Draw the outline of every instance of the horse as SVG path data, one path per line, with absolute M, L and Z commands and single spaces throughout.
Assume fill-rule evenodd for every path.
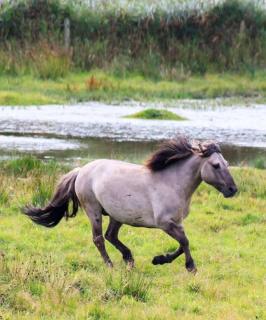
M 232 197 L 237 193 L 237 188 L 228 168 L 228 163 L 222 155 L 219 145 L 212 141 L 196 142 L 183 137 L 179 137 L 164 142 L 160 146 L 143 165 L 139 165 L 116 160 L 100 159 L 90 162 L 84 166 L 71 171 L 61 178 L 53 197 L 47 206 L 43 208 L 39 208 L 28 205 L 24 207 L 23 211 L 33 222 L 49 228 L 56 226 L 64 216 L 67 219 L 76 216 L 79 206 L 84 209 L 92 226 L 93 241 L 107 266 L 113 266 L 105 247 L 105 238 L 120 251 L 125 262 L 130 266 L 134 267 L 134 260 L 130 249 L 119 240 L 118 235 L 121 226 L 125 224 L 136 227 L 157 228 L 162 230 L 180 244 L 177 250 L 172 253 L 156 256 L 151 260 L 154 265 L 169 263 L 184 253 L 185 257 L 185 266 L 188 271 L 195 273 L 197 270 L 189 249 L 189 241 L 186 236 L 182 222 L 187 217 L 192 196 L 195 191 L 202 181 L 214 187 L 226 197 Z M 102 228 L 103 215 L 109 216 L 109 223 L 104 240 Z M 72 210 L 68 210 L 70 201 L 73 202 Z

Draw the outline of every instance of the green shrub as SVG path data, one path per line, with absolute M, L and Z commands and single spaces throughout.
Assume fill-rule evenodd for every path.
M 255 159 L 253 164 L 255 168 L 260 169 L 266 169 L 266 160 L 263 158 L 259 158 Z

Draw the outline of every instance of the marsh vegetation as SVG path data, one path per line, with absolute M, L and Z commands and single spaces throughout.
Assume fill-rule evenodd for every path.
M 60 103 L 73 100 L 118 100 L 133 99 L 137 100 L 222 97 L 235 96 L 258 98 L 265 97 L 265 86 L 266 42 L 265 38 L 266 12 L 261 1 L 206 1 L 198 3 L 194 1 L 151 1 L 147 3 L 121 1 L 111 2 L 91 1 L 91 7 L 87 1 L 81 2 L 53 0 L 31 1 L 4 1 L 0 10 L 0 81 L 2 82 L 0 100 L 0 104 L 31 104 Z M 71 39 L 69 47 L 64 44 L 64 20 L 69 18 Z M 20 97 L 20 92 L 26 88 L 25 96 Z

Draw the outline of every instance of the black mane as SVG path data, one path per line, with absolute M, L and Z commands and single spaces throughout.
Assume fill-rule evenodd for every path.
M 187 138 L 183 137 L 179 137 L 174 139 L 169 140 L 161 144 L 158 150 L 154 152 L 148 160 L 147 159 L 146 165 L 150 170 L 155 171 L 160 171 L 164 169 L 173 163 L 179 160 L 184 159 L 196 153 L 202 157 L 208 157 L 212 154 L 216 152 L 221 153 L 220 147 L 215 143 L 211 141 L 207 141 L 202 143 L 198 142 L 191 143 Z

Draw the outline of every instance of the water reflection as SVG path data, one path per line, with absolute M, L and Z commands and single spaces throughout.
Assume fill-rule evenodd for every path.
M 22 156 L 28 154 L 32 154 L 42 159 L 55 159 L 64 162 L 69 162 L 78 161 L 85 162 L 93 159 L 102 158 L 110 158 L 136 162 L 141 162 L 148 157 L 150 153 L 154 151 L 159 142 L 151 141 L 118 141 L 110 139 L 100 138 L 90 138 L 70 139 L 49 136 L 43 137 L 36 136 L 32 137 L 22 136 L 20 141 L 17 136 L 13 148 L 9 145 L 7 149 L 3 143 L 0 144 L 0 159 L 5 159 L 18 156 Z M 222 150 L 225 157 L 232 165 L 245 165 L 252 164 L 256 159 L 261 158 L 266 159 L 266 148 L 261 148 L 221 144 Z M 5 140 L 2 135 L 0 142 Z

